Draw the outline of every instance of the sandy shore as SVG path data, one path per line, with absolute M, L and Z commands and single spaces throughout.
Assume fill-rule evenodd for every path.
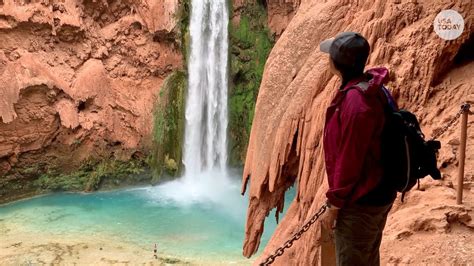
M 164 265 L 168 264 L 185 265 L 190 265 L 189 262 L 168 256 L 159 253 L 159 259 L 154 259 L 152 247 L 149 250 L 128 244 L 112 240 L 106 242 L 102 237 L 92 236 L 76 236 L 68 238 L 61 238 L 54 236 L 49 236 L 39 233 L 29 233 L 14 229 L 10 226 L 1 225 L 0 264 L 3 265 L 19 265 L 38 264 L 99 265 L 109 265 L 113 264 L 120 265 Z
M 64 237 L 60 237 L 39 232 L 29 232 L 27 229 L 0 219 L 0 265 L 20 265 L 43 264 L 68 265 L 222 265 L 226 264 L 231 265 L 250 265 L 250 262 L 221 263 L 218 258 L 214 261 L 200 261 L 195 259 L 185 258 L 179 258 L 162 253 L 158 250 L 158 258 L 154 258 L 153 247 L 148 249 L 118 240 L 116 237 L 101 235 L 77 235 Z

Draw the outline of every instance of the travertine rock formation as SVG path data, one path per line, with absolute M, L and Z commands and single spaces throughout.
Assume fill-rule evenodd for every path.
M 326 109 L 338 86 L 338 80 L 329 73 L 327 55 L 319 52 L 318 45 L 321 40 L 334 36 L 339 32 L 348 30 L 361 32 L 369 41 L 373 50 L 367 66 L 387 66 L 391 71 L 391 78 L 388 84 L 400 105 L 418 114 L 425 132 L 429 137 L 457 112 L 461 103 L 467 100 L 474 100 L 474 65 L 473 58 L 474 6 L 471 0 L 453 1 L 442 0 L 426 1 L 375 0 L 370 1 L 331 0 L 327 1 L 303 0 L 293 18 L 270 54 L 257 100 L 256 109 L 244 170 L 242 191 L 249 193 L 250 197 L 243 254 L 248 257 L 254 254 L 259 246 L 264 220 L 272 208 L 283 209 L 283 195 L 290 186 L 296 185 L 298 193 L 263 253 L 262 258 L 284 243 L 323 203 L 327 188 L 321 142 L 321 135 Z M 446 179 L 441 183 L 431 184 L 427 177 L 425 192 L 418 191 L 411 193 L 419 198 L 411 203 L 395 207 L 389 220 L 387 232 L 397 233 L 394 220 L 403 220 L 403 211 L 411 207 L 415 211 L 423 204 L 428 204 L 431 213 L 436 216 L 433 221 L 443 219 L 441 208 L 445 208 L 447 213 L 455 213 L 456 220 L 465 219 L 457 235 L 466 235 L 472 227 L 466 221 L 472 218 L 473 204 L 472 190 L 465 190 L 467 204 L 463 210 L 454 208 L 452 182 L 454 178 L 459 131 L 457 126 L 441 138 L 443 149 L 440 155 L 440 163 Z M 318 264 L 320 227 L 314 226 L 276 261 L 276 265 L 313 265 Z M 465 20 L 464 34 L 454 41 L 446 41 L 438 37 L 433 30 L 433 19 L 443 9 L 454 9 L 461 13 Z M 472 182 L 474 171 L 474 134 L 470 133 L 466 166 L 466 182 Z M 387 250 L 384 245 L 393 238 L 388 237 L 383 245 L 384 261 L 401 262 L 396 252 L 388 259 L 392 246 Z M 438 193 L 437 201 L 426 201 L 420 194 Z M 414 220 L 409 233 L 414 235 L 420 231 L 419 224 Z M 444 240 L 457 237 L 444 231 L 437 240 Z M 472 252 L 472 237 L 464 237 L 467 246 Z M 456 263 L 465 263 L 470 260 L 469 256 L 461 256 Z M 389 244 L 405 248 L 406 242 L 394 241 Z M 420 263 L 431 254 L 410 260 Z M 453 262 L 447 256 L 439 255 L 440 261 Z M 433 220 L 428 219 L 421 223 L 430 224 Z M 474 124 L 471 117 L 470 128 Z M 437 250 L 443 250 L 439 244 Z
M 24 1 L 2 0 L 0 4 L 0 178 L 16 166 L 27 166 L 52 163 L 65 169 L 72 168 L 89 156 L 102 156 L 126 159 L 136 152 L 140 152 L 150 147 L 152 124 L 152 111 L 156 96 L 164 79 L 171 71 L 183 67 L 177 21 L 178 0 L 129 1 L 77 0 L 55 1 Z

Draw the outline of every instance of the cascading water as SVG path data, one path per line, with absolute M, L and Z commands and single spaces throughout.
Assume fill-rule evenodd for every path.
M 228 58 L 228 23 L 229 17 L 227 7 L 227 0 L 193 0 L 190 25 L 191 49 L 188 67 L 189 76 L 188 95 L 186 105 L 186 120 L 184 154 L 185 178 L 191 178 L 202 172 L 216 170 L 225 171 L 227 156 L 227 143 L 226 132 L 228 123 L 227 100 L 227 92 L 228 84 L 227 80 Z
M 186 111 L 186 124 L 184 156 L 185 174 L 182 178 L 156 186 L 121 191 L 84 194 L 55 194 L 16 203 L 0 209 L 0 228 L 11 228 L 12 232 L 6 234 L 6 238 L 13 247 L 20 237 L 25 250 L 54 243 L 54 251 L 58 247 L 56 242 L 74 246 L 78 240 L 93 245 L 99 243 L 120 242 L 120 255 L 138 246 L 147 252 L 153 243 L 158 243 L 159 256 L 170 254 L 186 261 L 194 261 L 200 265 L 221 265 L 250 263 L 241 256 L 241 246 L 245 221 L 246 206 L 249 201 L 239 195 L 240 181 L 227 175 L 226 163 L 227 157 L 226 141 L 227 117 L 228 19 L 227 0 L 193 0 L 190 29 L 191 35 L 191 53 L 188 66 L 189 84 Z M 262 245 L 268 240 L 276 224 L 271 219 L 266 222 Z M 8 252 L 2 257 L 0 245 L 0 260 L 11 257 L 8 245 L 4 245 Z M 79 248 L 86 254 L 86 259 L 95 256 L 87 255 L 88 249 Z M 22 254 L 21 260 L 29 257 Z M 18 264 L 18 259 L 11 264 Z M 75 243 L 66 242 L 72 239 Z M 81 259 L 78 252 L 77 259 Z
M 198 202 L 206 204 L 214 203 L 226 209 L 232 210 L 232 214 L 239 216 L 245 214 L 245 207 L 241 198 L 238 193 L 239 181 L 229 179 L 226 166 L 227 160 L 227 135 L 228 113 L 227 109 L 228 93 L 228 29 L 229 17 L 227 0 L 192 0 L 192 4 L 190 25 L 191 49 L 188 67 L 189 78 L 188 83 L 188 93 L 186 103 L 186 119 L 183 162 L 185 167 L 184 175 L 181 179 L 161 185 L 158 192 L 152 194 L 161 199 L 171 200 L 180 204 L 192 204 Z

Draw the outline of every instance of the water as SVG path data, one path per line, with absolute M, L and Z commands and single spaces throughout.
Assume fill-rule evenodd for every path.
M 228 73 L 228 24 L 229 18 L 227 0 L 193 0 L 190 25 L 191 49 L 188 67 L 189 76 L 185 115 L 186 119 L 183 158 L 185 173 L 182 178 L 159 186 L 138 189 L 88 194 L 54 194 L 15 203 L 0 207 L 0 218 L 34 235 L 39 232 L 60 238 L 72 238 L 76 235 L 107 235 L 128 243 L 149 248 L 154 243 L 158 243 L 160 252 L 189 260 L 205 260 L 225 262 L 236 262 L 244 260 L 241 254 L 248 200 L 239 195 L 240 183 L 237 178 L 231 178 L 227 166 L 227 135 L 228 113 L 227 109 Z M 267 219 L 261 245 L 264 246 L 276 226 L 274 219 Z M 287 193 L 286 206 L 294 196 L 293 192 Z
M 239 195 L 238 190 L 239 181 L 226 185 L 228 196 L 218 201 L 197 197 L 201 200 L 175 201 L 173 196 L 169 197 L 171 187 L 167 185 L 108 192 L 101 192 L 89 194 L 67 193 L 53 194 L 13 203 L 0 207 L 0 219 L 13 223 L 34 235 L 38 232 L 45 233 L 51 236 L 63 239 L 70 239 L 77 235 L 107 235 L 113 237 L 114 241 L 120 241 L 150 249 L 153 243 L 158 243 L 160 253 L 192 261 L 250 262 L 241 256 L 244 233 L 246 199 Z M 264 246 L 276 226 L 274 219 L 267 219 L 262 245 Z M 294 190 L 287 195 L 287 205 L 294 196 Z M 175 191 L 175 193 L 189 193 L 189 191 Z
M 185 166 L 185 178 L 196 179 L 196 174 L 207 171 L 217 169 L 225 172 L 227 159 L 227 137 L 228 113 L 227 109 L 228 93 L 228 24 L 229 18 L 227 0 L 193 0 L 192 5 L 190 25 L 191 49 L 188 67 L 189 78 L 188 83 L 188 93 L 186 103 L 186 111 L 185 140 L 183 162 Z

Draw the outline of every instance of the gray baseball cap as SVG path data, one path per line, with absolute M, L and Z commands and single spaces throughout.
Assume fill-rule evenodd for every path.
M 360 34 L 355 32 L 342 32 L 337 35 L 333 38 L 325 40 L 320 43 L 320 51 L 325 53 L 329 53 L 332 60 L 337 63 L 342 65 L 349 66 L 349 67 L 361 62 L 366 63 L 370 50 L 370 46 L 366 39 Z

